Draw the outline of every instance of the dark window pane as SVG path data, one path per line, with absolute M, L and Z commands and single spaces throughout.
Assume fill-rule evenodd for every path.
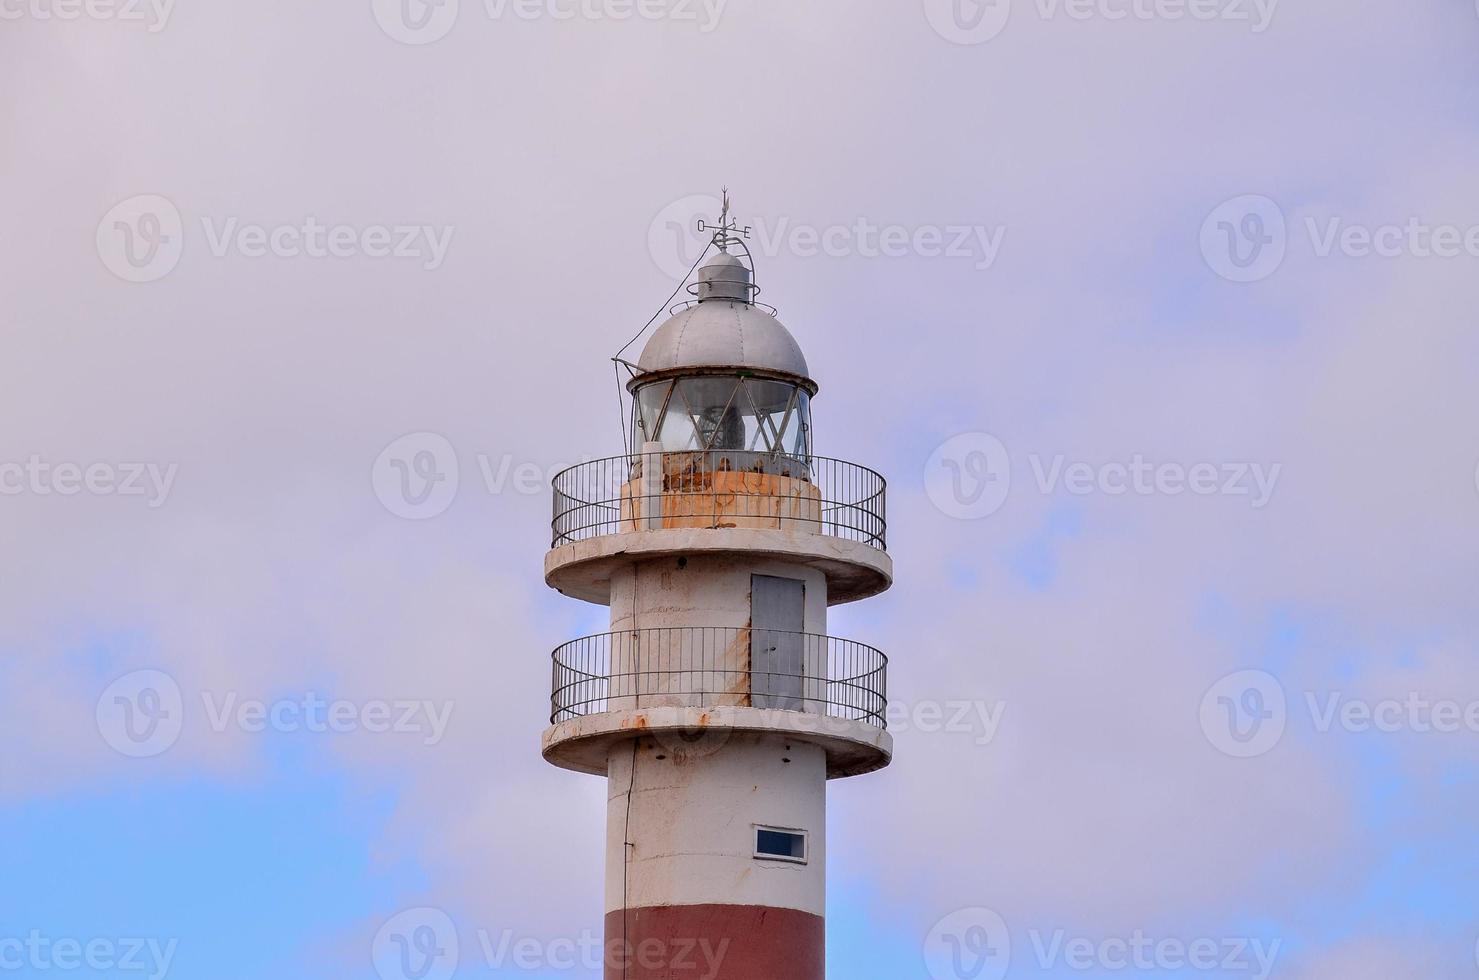
M 757 829 L 756 853 L 760 855 L 772 856 L 796 860 L 805 860 L 805 837 L 801 834 L 763 829 Z

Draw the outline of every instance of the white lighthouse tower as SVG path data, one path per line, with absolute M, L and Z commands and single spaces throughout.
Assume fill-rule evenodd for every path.
M 824 980 L 826 782 L 887 766 L 893 743 L 886 730 L 886 656 L 868 645 L 828 635 L 828 607 L 879 594 L 891 585 L 892 567 L 885 549 L 885 483 L 872 469 L 814 454 L 811 403 L 818 390 L 800 347 L 770 308 L 761 306 L 743 231 L 730 222 L 726 207 L 685 302 L 655 331 L 635 364 L 626 364 L 633 415 L 628 453 L 568 469 L 554 480 L 553 544 L 545 559 L 546 582 L 566 595 L 611 607 L 609 632 L 564 644 L 554 652 L 551 727 L 542 735 L 543 756 L 554 765 L 607 778 L 606 980 Z

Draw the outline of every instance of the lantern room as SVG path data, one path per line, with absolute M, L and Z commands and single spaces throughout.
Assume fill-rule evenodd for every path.
M 639 447 L 657 442 L 664 452 L 711 452 L 773 454 L 809 458 L 812 448 L 810 400 L 817 391 L 798 343 L 772 312 L 754 302 L 758 291 L 751 269 L 736 255 L 720 250 L 704 264 L 690 290 L 696 297 L 661 325 L 644 348 L 627 387 L 633 398 L 633 445 Z

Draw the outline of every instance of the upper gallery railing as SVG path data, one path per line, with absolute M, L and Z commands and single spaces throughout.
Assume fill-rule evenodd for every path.
M 885 481 L 878 473 L 857 464 L 815 456 L 803 457 L 764 452 L 713 450 L 636 454 L 586 462 L 562 471 L 553 479 L 554 505 L 552 547 L 605 535 L 662 528 L 773 528 L 838 537 L 882 549 L 886 548 Z

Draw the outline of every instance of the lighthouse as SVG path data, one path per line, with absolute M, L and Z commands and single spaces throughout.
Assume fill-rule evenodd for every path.
M 634 362 L 619 358 L 627 444 L 623 454 L 578 465 L 555 476 L 551 550 L 545 555 L 545 581 L 566 596 L 610 607 L 608 631 L 566 643 L 554 650 L 550 726 L 542 735 L 542 756 L 556 767 L 606 778 L 605 980 L 823 980 L 825 969 L 826 786 L 829 780 L 874 772 L 890 764 L 893 743 L 886 729 L 886 655 L 866 643 L 829 634 L 829 608 L 881 594 L 893 581 L 886 545 L 885 480 L 866 466 L 818 455 L 812 405 L 819 389 L 801 347 L 770 306 L 762 304 L 746 230 L 730 218 L 727 194 L 718 223 L 698 226 L 711 236 L 686 285 L 691 298 L 669 310 Z

